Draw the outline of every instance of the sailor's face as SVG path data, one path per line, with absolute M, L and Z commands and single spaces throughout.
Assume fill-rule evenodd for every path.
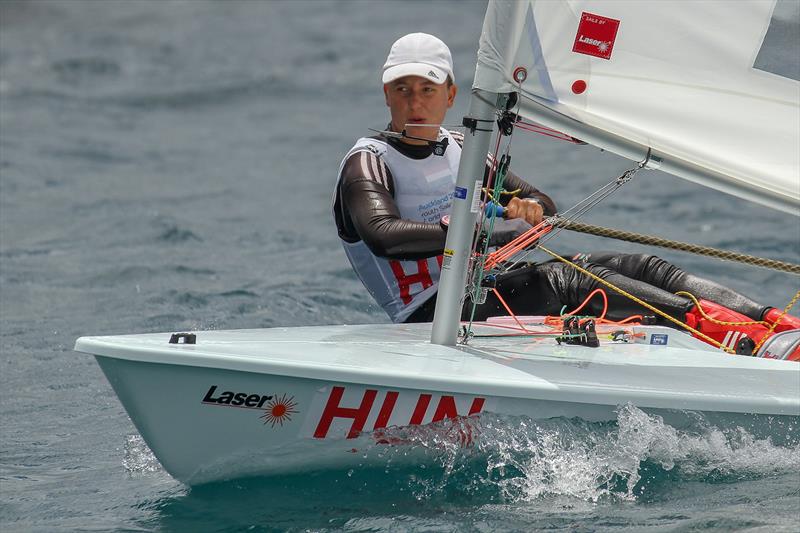
M 419 76 L 406 76 L 384 85 L 384 91 L 387 105 L 391 111 L 391 130 L 398 132 L 406 131 L 407 135 L 424 139 L 437 140 L 438 134 L 438 126 L 443 123 L 447 110 L 453 105 L 457 90 L 456 85 L 437 84 Z M 425 144 L 426 140 L 402 139 L 408 144 Z M 422 126 L 426 124 L 432 124 L 436 126 Z

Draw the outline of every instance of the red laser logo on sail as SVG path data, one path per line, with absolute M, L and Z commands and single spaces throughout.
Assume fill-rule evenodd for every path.
M 274 398 L 267 403 L 264 413 L 260 418 L 264 420 L 264 424 L 269 424 L 274 428 L 276 424 L 283 426 L 284 422 L 291 421 L 292 415 L 298 412 L 295 408 L 297 404 L 294 400 L 293 396 L 289 397 L 285 394 L 278 398 Z
M 604 59 L 609 60 L 613 51 L 614 44 L 616 39 L 620 21 L 583 11 L 579 24 L 573 47 L 573 52 L 589 55 Z M 580 94 L 577 90 L 575 94 Z

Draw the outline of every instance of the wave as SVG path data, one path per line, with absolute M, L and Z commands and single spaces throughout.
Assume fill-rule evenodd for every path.
M 258 101 L 268 98 L 290 96 L 315 95 L 317 90 L 307 86 L 297 85 L 285 76 L 276 74 L 269 74 L 259 78 L 216 81 L 197 80 L 189 86 L 179 86 L 169 89 L 162 89 L 143 92 L 132 89 L 90 95 L 84 87 L 68 88 L 47 88 L 19 86 L 8 81 L 1 94 L 6 98 L 19 100 L 18 106 L 28 101 L 33 102 L 44 101 L 67 102 L 89 106 L 96 112 L 98 108 L 115 107 L 139 112 L 168 110 L 181 111 L 195 111 L 217 106 L 229 106 L 234 103 L 252 99 Z M 79 77 L 85 84 L 90 82 L 84 79 L 90 73 L 95 78 L 101 70 L 106 69 L 105 77 L 112 78 L 114 69 L 108 66 L 101 67 L 102 61 L 90 61 L 69 60 L 65 63 L 73 66 L 68 71 L 65 66 L 61 65 L 59 77 L 70 80 L 68 86 L 78 85 Z
M 191 231 L 175 226 L 167 228 L 157 237 L 157 240 L 169 243 L 178 243 L 190 241 L 201 241 L 203 240 Z
M 274 75 L 267 75 L 261 78 L 239 80 L 214 83 L 202 82 L 190 87 L 179 87 L 169 91 L 96 97 L 99 103 L 115 105 L 140 110 L 159 110 L 163 109 L 180 110 L 192 110 L 219 105 L 229 106 L 232 102 L 254 98 L 261 99 L 267 96 L 280 96 L 296 93 L 297 88 L 280 76 Z
M 616 423 L 590 423 L 576 419 L 555 419 L 539 422 L 526 417 L 483 415 L 479 418 L 447 419 L 437 424 L 385 429 L 378 438 L 368 434 L 354 441 L 363 462 L 357 469 L 308 473 L 214 483 L 191 489 L 201 496 L 226 492 L 230 486 L 247 487 L 269 498 L 270 487 L 302 486 L 305 491 L 324 492 L 334 483 L 342 490 L 374 490 L 376 502 L 400 500 L 438 502 L 456 499 L 481 504 L 510 504 L 547 500 L 594 503 L 603 502 L 652 502 L 673 489 L 692 483 L 714 484 L 744 482 L 796 473 L 800 467 L 800 445 L 777 446 L 769 439 L 759 439 L 740 427 L 724 429 L 711 425 L 701 414 L 691 429 L 679 430 L 665 423 L 660 416 L 649 414 L 630 404 L 618 407 Z M 127 438 L 125 466 L 131 475 L 160 471 L 154 458 L 138 436 Z
M 578 421 L 520 422 L 516 425 L 502 419 L 491 422 L 484 428 L 478 448 L 487 460 L 487 483 L 495 485 L 506 500 L 528 500 L 548 495 L 564 495 L 595 502 L 605 498 L 632 500 L 642 497 L 657 484 L 693 481 L 712 482 L 752 479 L 796 470 L 800 465 L 800 446 L 788 447 L 777 446 L 768 439 L 759 439 L 740 427 L 725 430 L 712 425 L 699 414 L 694 429 L 678 430 L 665 423 L 660 416 L 648 414 L 632 405 L 618 407 L 616 424 L 607 425 L 588 424 Z

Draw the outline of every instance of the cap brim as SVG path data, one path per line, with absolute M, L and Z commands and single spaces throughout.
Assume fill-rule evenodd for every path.
M 424 78 L 436 84 L 442 84 L 446 82 L 448 75 L 445 71 L 425 63 L 406 63 L 388 68 L 383 72 L 382 81 L 385 84 L 392 82 L 400 78 L 408 76 L 416 76 Z

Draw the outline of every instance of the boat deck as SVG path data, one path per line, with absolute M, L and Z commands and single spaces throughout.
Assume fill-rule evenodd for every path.
M 100 356 L 132 361 L 222 369 L 319 380 L 519 398 L 619 404 L 630 401 L 638 405 L 663 408 L 698 409 L 800 415 L 800 364 L 725 354 L 677 330 L 654 326 L 629 327 L 635 342 L 613 342 L 600 330 L 600 347 L 558 344 L 552 336 L 538 337 L 505 336 L 473 338 L 468 346 L 448 347 L 429 343 L 430 324 L 376 324 L 351 326 L 325 326 L 196 332 L 196 344 L 169 344 L 170 333 L 79 338 L 75 350 Z M 473 328 L 476 335 L 499 335 L 511 331 L 497 324 L 482 323 Z

